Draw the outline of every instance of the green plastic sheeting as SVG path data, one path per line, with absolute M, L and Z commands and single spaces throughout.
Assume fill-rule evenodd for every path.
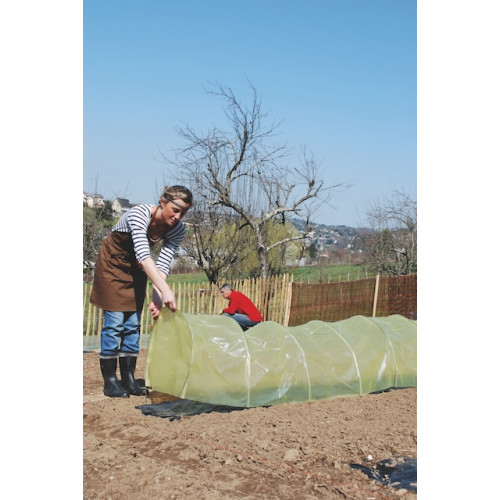
M 303 325 L 286 327 L 271 321 L 263 322 L 244 332 L 232 318 L 224 316 L 175 313 L 165 308 L 161 313 L 152 332 L 147 354 L 146 385 L 154 390 L 181 398 L 207 403 L 240 407 L 266 406 L 286 402 L 300 402 L 336 397 L 366 394 L 395 387 L 415 387 L 417 383 L 417 322 L 398 315 L 379 318 L 356 316 L 346 320 L 331 323 L 319 321 L 311 321 Z

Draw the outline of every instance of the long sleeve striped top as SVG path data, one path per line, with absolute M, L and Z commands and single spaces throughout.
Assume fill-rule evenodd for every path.
M 133 207 L 121 216 L 116 224 L 112 227 L 112 231 L 124 232 L 131 233 L 134 247 L 136 258 L 139 263 L 151 256 L 150 244 L 147 232 L 151 219 L 151 212 L 154 205 L 142 204 Z M 173 257 L 184 237 L 186 229 L 183 223 L 180 221 L 173 227 L 168 227 L 163 237 L 163 244 L 156 263 L 157 268 L 163 272 L 168 276 Z

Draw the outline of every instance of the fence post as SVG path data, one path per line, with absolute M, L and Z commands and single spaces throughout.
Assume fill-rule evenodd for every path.
M 284 327 L 287 327 L 289 322 L 291 305 L 292 300 L 293 282 L 293 273 L 288 283 L 286 296 L 285 307 L 285 314 L 283 324 Z
M 90 302 L 88 306 L 87 317 L 87 323 L 86 336 L 89 336 L 90 334 L 91 324 L 92 314 L 92 310 L 93 306 Z
M 377 273 L 376 278 L 375 288 L 374 299 L 373 310 L 372 317 L 375 317 L 376 315 L 377 302 L 378 298 L 379 283 L 380 275 L 378 274 Z
M 285 311 L 284 311 L 286 303 L 286 299 L 285 299 L 288 288 L 287 284 L 288 282 L 288 275 L 284 274 L 283 275 L 280 293 L 280 298 L 279 309 L 278 322 L 280 323 L 284 322 L 284 319 Z
M 88 286 L 85 282 L 84 286 L 83 307 L 83 316 L 85 315 L 85 311 L 87 300 L 87 290 Z

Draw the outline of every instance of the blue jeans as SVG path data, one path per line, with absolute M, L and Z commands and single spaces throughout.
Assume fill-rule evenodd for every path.
M 139 352 L 140 328 L 141 311 L 125 312 L 103 311 L 104 323 L 101 333 L 101 350 L 98 357 L 109 358 L 115 358 L 119 356 L 137 356 Z
M 259 322 L 255 322 L 249 319 L 245 314 L 237 313 L 231 315 L 228 313 L 224 313 L 224 316 L 227 316 L 233 319 L 245 330 L 257 324 Z

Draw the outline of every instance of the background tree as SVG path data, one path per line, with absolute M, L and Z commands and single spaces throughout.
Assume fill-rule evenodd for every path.
M 269 252 L 269 275 L 273 275 L 280 274 L 286 266 L 299 260 L 301 248 L 300 240 L 280 244 L 273 247 Z M 245 277 L 246 278 L 255 278 L 261 276 L 260 262 L 257 254 L 255 242 L 251 243 L 254 236 L 247 226 L 243 230 L 248 235 L 247 244 L 249 251 L 248 255 L 230 269 L 227 275 L 229 279 Z M 280 242 L 298 234 L 298 232 L 294 225 L 288 222 L 284 224 L 274 221 L 266 226 L 265 242 L 268 247 L 272 246 L 276 242 Z
M 416 197 L 410 195 L 404 191 L 393 191 L 390 197 L 383 202 L 376 202 L 371 204 L 367 212 L 367 220 L 371 230 L 365 233 L 364 240 L 367 249 L 366 256 L 366 262 L 374 266 L 378 272 L 390 275 L 406 275 L 416 271 L 417 265 L 417 204 Z
M 83 207 L 83 267 L 84 279 L 90 280 L 93 275 L 93 270 L 102 241 L 110 231 L 115 222 L 116 218 L 111 207 L 111 202 L 106 200 L 102 207 Z
M 284 223 L 292 215 L 308 221 L 315 211 L 318 202 L 327 203 L 332 189 L 339 186 L 325 187 L 319 176 L 319 166 L 314 157 L 303 151 L 295 167 L 286 162 L 291 153 L 284 144 L 272 144 L 278 126 L 273 122 L 266 124 L 267 114 L 262 112 L 261 102 L 253 85 L 249 84 L 252 96 L 250 106 L 243 105 L 229 88 L 216 84 L 209 93 L 222 101 L 228 128 L 227 132 L 215 126 L 205 134 L 199 134 L 187 125 L 177 130 L 186 145 L 176 152 L 175 161 L 164 156 L 165 161 L 175 165 L 179 181 L 191 187 L 196 198 L 204 200 L 209 206 L 229 209 L 241 222 L 240 229 L 247 228 L 254 237 L 248 243 L 253 245 L 258 258 L 260 275 L 266 279 L 271 271 L 270 252 L 276 248 L 283 248 L 295 241 L 306 238 L 309 229 L 307 224 L 302 234 L 287 234 L 278 241 L 271 241 L 265 237 L 276 222 Z
M 315 242 L 311 242 L 309 246 L 306 247 L 306 253 L 311 261 L 313 261 L 317 259 L 319 254 L 318 246 Z
M 182 247 L 185 252 L 196 264 L 198 268 L 204 271 L 210 283 L 215 284 L 223 277 L 228 275 L 231 269 L 246 258 L 253 249 L 248 244 L 249 232 L 240 229 L 242 222 L 238 217 L 232 216 L 229 210 L 224 207 L 209 206 L 201 200 L 196 202 L 186 217 L 185 222 L 188 228 L 187 235 L 183 242 Z

